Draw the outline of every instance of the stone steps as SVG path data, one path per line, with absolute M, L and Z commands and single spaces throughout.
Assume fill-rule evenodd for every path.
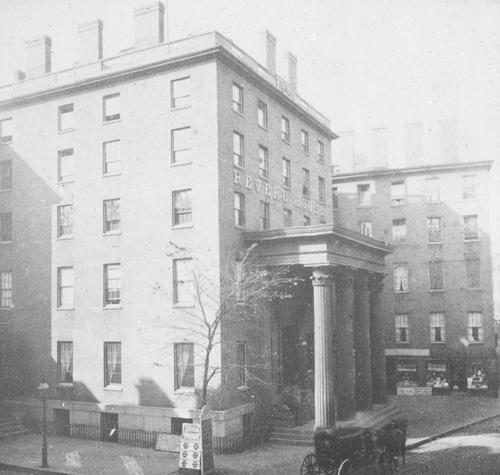
M 303 429 L 299 427 L 293 428 L 272 428 L 271 430 L 269 442 L 271 443 L 283 445 L 308 446 L 314 446 L 314 434 L 313 430 L 309 429 Z
M 0 439 L 8 438 L 23 434 L 29 431 L 19 424 L 9 415 L 5 409 L 0 408 Z

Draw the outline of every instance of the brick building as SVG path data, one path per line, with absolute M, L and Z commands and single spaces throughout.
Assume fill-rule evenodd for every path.
M 488 381 L 475 381 L 478 370 L 495 386 L 498 375 L 496 364 L 489 211 L 488 174 L 492 161 L 460 163 L 456 159 L 440 165 L 422 166 L 414 163 L 405 168 L 392 169 L 384 167 L 342 173 L 333 176 L 336 224 L 359 231 L 371 237 L 391 243 L 396 250 L 387 259 L 388 270 L 393 272 L 385 279 L 382 302 L 384 307 L 388 389 L 405 388 L 441 386 L 461 390 L 485 389 Z
M 275 302 L 262 317 L 258 332 L 249 333 L 236 323 L 219 326 L 211 365 L 222 369 L 211 380 L 212 391 L 223 390 L 224 396 L 211 402 L 218 411 L 214 434 L 220 437 L 240 436 L 250 429 L 254 409 L 251 367 L 267 368 L 264 379 L 267 412 L 286 387 L 293 386 L 308 371 L 314 394 L 316 425 L 333 425 L 336 417 L 350 419 L 357 409 L 370 410 L 374 403 L 385 403 L 384 350 L 381 346 L 377 283 L 389 248 L 382 242 L 331 225 L 332 199 L 329 192 L 330 142 L 336 138 L 327 119 L 297 95 L 296 57 L 288 55 L 288 82 L 276 74 L 276 40 L 268 31 L 265 36 L 266 68 L 260 65 L 230 41 L 216 32 L 163 44 L 163 4 L 154 3 L 135 10 L 135 46 L 116 57 L 102 59 L 102 24 L 99 20 L 80 25 L 80 63 L 65 71 L 50 72 L 51 40 L 46 36 L 27 43 L 27 70 L 16 72 L 16 82 L 0 88 L 1 255 L 2 293 L 0 321 L 7 326 L 9 397 L 32 395 L 43 373 L 52 389 L 49 416 L 64 427 L 71 423 L 102 427 L 105 437 L 122 437 L 110 427 L 178 433 L 182 421 L 192 419 L 198 410 L 204 351 L 194 329 L 182 324 L 201 313 L 192 297 L 194 268 L 216 287 L 222 282 L 225 264 L 251 245 L 257 245 L 262 265 L 290 265 L 302 279 L 290 302 Z M 335 350 L 331 347 L 334 318 L 347 320 L 356 313 L 359 325 L 338 325 L 346 333 Z M 232 376 L 226 369 L 235 364 L 245 370 Z M 360 377 L 354 381 L 354 365 Z

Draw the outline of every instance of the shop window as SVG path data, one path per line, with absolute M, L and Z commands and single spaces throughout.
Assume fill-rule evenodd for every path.
M 470 376 L 467 378 L 468 388 L 469 390 L 488 389 L 488 382 L 487 375 L 484 371 L 483 364 L 476 362 L 472 362 L 469 367 L 469 372 Z
M 191 103 L 190 88 L 190 78 L 188 77 L 177 79 L 171 81 L 171 107 L 174 108 L 188 107 Z
M 178 390 L 182 388 L 194 388 L 194 343 L 174 343 L 175 359 L 175 372 L 174 376 L 175 380 L 175 390 Z
M 468 317 L 467 338 L 469 342 L 483 342 L 483 316 L 481 312 L 469 312 Z
M 57 362 L 58 368 L 58 383 L 73 383 L 73 342 L 60 341 L 57 343 L 58 347 L 58 358 Z
M 415 387 L 418 385 L 417 378 L 417 363 L 408 361 L 400 361 L 397 365 L 397 387 Z
M 359 206 L 370 206 L 371 204 L 370 184 L 362 184 L 357 186 L 357 188 L 358 202 Z
M 445 317 L 444 313 L 440 312 L 435 312 L 430 314 L 430 320 L 431 342 L 434 343 L 442 343 L 446 341 L 445 334 Z
M 407 231 L 406 219 L 402 218 L 403 219 L 396 219 L 392 221 L 392 238 L 394 243 L 400 243 L 406 241 Z
M 395 317 L 396 337 L 396 341 L 400 343 L 409 343 L 409 314 L 396 314 Z
M 478 240 L 479 238 L 478 219 L 478 215 L 468 215 L 464 217 L 464 237 L 465 241 Z
M 400 206 L 405 204 L 405 185 L 404 181 L 400 181 L 391 183 L 391 206 Z
M 427 202 L 440 202 L 440 178 L 427 178 L 425 181 L 425 187 L 424 191 Z
M 120 119 L 121 108 L 120 93 L 110 95 L 103 97 L 103 111 L 104 119 L 103 117 L 104 122 L 108 122 L 118 120 Z
M 361 221 L 359 224 L 359 232 L 364 235 L 368 237 L 372 237 L 372 222 L 370 221 Z
M 258 103 L 258 125 L 263 128 L 266 129 L 268 128 L 268 117 L 267 106 L 263 101 L 259 100 Z
M 431 291 L 439 291 L 444 289 L 443 268 L 443 261 L 435 261 L 433 262 L 429 262 L 429 282 Z
M 233 83 L 232 92 L 233 110 L 243 115 L 244 109 L 243 88 L 237 84 Z
M 394 265 L 393 269 L 394 283 L 394 292 L 409 292 L 409 276 L 408 267 L 406 263 L 398 263 Z
M 441 217 L 432 217 L 427 219 L 428 241 L 430 243 L 442 243 L 442 238 Z
M 426 369 L 426 387 L 444 388 L 448 388 L 450 386 L 450 382 L 449 377 L 447 371 L 447 366 L 446 362 L 440 361 L 428 361 Z

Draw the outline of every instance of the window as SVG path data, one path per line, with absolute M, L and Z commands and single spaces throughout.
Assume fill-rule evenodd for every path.
M 183 258 L 173 260 L 173 273 L 174 271 L 173 281 L 174 305 L 193 305 L 193 283 L 192 258 Z
M 392 238 L 394 243 L 398 243 L 406 241 L 407 231 L 406 219 L 402 218 L 403 219 L 396 219 L 392 221 Z
M 111 200 L 105 200 L 103 203 L 104 229 L 104 233 L 110 233 L 116 231 L 120 231 L 121 226 L 120 215 L 120 199 L 113 199 Z
M 194 343 L 174 343 L 175 361 L 175 390 L 178 390 L 182 388 L 194 388 Z
M 269 169 L 268 150 L 267 148 L 260 146 L 259 147 L 259 173 L 262 178 L 268 179 L 269 177 Z
M 409 291 L 409 287 L 408 268 L 406 263 L 398 263 L 394 265 L 393 271 L 394 273 L 394 292 L 405 292 Z
M 483 342 L 483 317 L 481 312 L 468 312 L 468 323 L 467 338 L 469 342 Z
M 60 383 L 73 383 L 73 342 L 58 341 L 57 346 L 58 344 L 57 352 L 58 381 Z
M 391 183 L 391 205 L 394 206 L 400 206 L 405 204 L 405 185 L 404 181 L 401 181 L 397 182 Z
M 238 167 L 243 168 L 244 166 L 244 136 L 236 132 L 233 132 L 233 164 Z
M 0 162 L 0 190 L 8 190 L 12 188 L 12 160 L 5 160 Z
M 464 217 L 464 237 L 466 241 L 473 240 L 478 240 L 479 238 L 478 219 L 478 215 L 469 215 Z
M 59 121 L 58 126 L 60 131 L 70 130 L 74 128 L 74 108 L 73 104 L 68 104 L 59 107 L 58 112 L 59 110 Z
M 309 154 L 309 136 L 307 131 L 301 130 L 301 140 L 302 152 L 306 154 Z
M 73 267 L 59 267 L 58 270 L 58 300 L 57 302 L 58 308 L 73 308 L 74 304 L 74 280 Z
M 281 128 L 282 140 L 289 143 L 290 141 L 290 124 L 289 119 L 285 118 L 287 117 L 282 116 L 281 123 Z
M 120 305 L 121 301 L 121 268 L 120 264 L 108 264 L 104 266 L 104 306 Z
M 192 161 L 191 150 L 191 128 L 189 127 L 173 130 L 172 130 L 171 134 L 172 148 L 172 163 L 176 164 L 181 163 L 189 163 Z
M 305 215 L 303 217 L 303 226 L 309 226 L 311 225 L 311 221 L 309 216 Z
M 332 188 L 332 196 L 333 208 L 334 210 L 338 210 L 339 200 L 338 201 L 339 196 L 338 193 L 338 189 L 339 188 L 336 187 Z
M 72 181 L 74 178 L 74 163 L 73 148 L 58 151 L 58 181 L 63 182 Z
M 73 205 L 64 205 L 62 206 L 58 206 L 57 211 L 57 237 L 72 236 L 73 234 Z
M 246 363 L 246 341 L 236 341 L 236 358 L 238 385 L 241 386 L 246 386 L 246 370 L 247 372 Z
M 286 208 L 282 211 L 284 211 L 284 227 L 292 227 L 292 212 L 290 209 L 286 209 Z
M 103 98 L 104 114 L 104 122 L 114 121 L 120 119 L 121 106 L 120 95 L 119 93 L 115 94 L 109 95 Z
M 190 78 L 188 77 L 183 78 L 171 81 L 171 107 L 176 108 L 187 107 L 191 105 L 190 86 Z
M 289 188 L 291 187 L 291 164 L 289 160 L 284 157 L 282 159 L 282 172 L 283 174 L 282 183 L 284 187 Z
M 463 176 L 462 179 L 462 194 L 463 200 L 467 200 L 476 199 L 476 178 L 473 174 L 468 176 Z
M 442 241 L 441 224 L 441 218 L 437 217 L 430 217 L 432 218 L 427 218 L 428 240 L 429 243 L 439 243 Z
M 439 178 L 427 178 L 425 181 L 425 194 L 427 202 L 440 202 L 440 183 Z
M 430 335 L 432 343 L 440 343 L 445 342 L 445 317 L 444 313 L 440 312 L 430 313 L 430 329 L 431 335 Z
M 172 200 L 173 204 L 173 226 L 178 226 L 188 224 L 192 222 L 192 212 L 191 193 L 191 189 L 186 189 L 188 190 L 174 191 Z
M 324 162 L 324 143 L 318 140 L 317 143 L 317 147 L 318 161 L 323 164 Z
M 245 197 L 242 193 L 234 192 L 234 199 L 235 221 L 235 225 L 239 227 L 245 227 Z
M 104 174 L 113 174 L 121 172 L 121 143 L 119 139 L 114 141 L 106 142 L 103 145 L 103 170 Z
M 434 261 L 429 263 L 429 269 L 430 289 L 431 291 L 442 290 L 444 289 L 443 268 L 443 261 Z
M 358 202 L 359 206 L 369 206 L 371 203 L 370 185 L 368 184 L 362 184 L 357 186 L 358 196 Z
M 307 197 L 309 197 L 310 193 L 310 177 L 309 170 L 308 170 L 304 168 L 302 169 L 303 173 L 303 195 Z
M 263 128 L 267 129 L 268 127 L 268 123 L 267 106 L 263 101 L 259 100 L 258 103 L 258 125 Z
M 321 177 L 320 176 L 318 180 L 319 192 L 319 202 L 324 204 L 326 199 L 326 190 L 325 179 Z
M 270 217 L 269 219 L 270 212 L 270 208 L 269 203 L 261 201 L 260 204 L 260 218 L 261 230 L 265 231 L 269 229 L 270 225 Z
M 402 343 L 409 343 L 409 314 L 396 314 L 395 317 L 396 337 L 396 341 Z
M 120 385 L 122 382 L 122 375 L 121 352 L 121 343 L 117 342 L 104 342 L 104 362 L 105 366 L 104 379 L 104 386 L 116 385 Z
M 474 289 L 481 288 L 480 259 L 467 259 L 466 262 L 467 287 L 467 288 Z
M 1 286 L 0 291 L 0 308 L 12 308 L 12 271 L 2 271 L 0 274 L 0 282 Z
M 359 229 L 360 233 L 368 237 L 372 237 L 372 222 L 368 221 L 361 221 L 359 224 Z
M 12 215 L 11 211 L 6 213 L 0 213 L 0 242 L 12 242 Z
M 13 140 L 13 123 L 12 118 L 8 118 L 0 121 L 0 143 L 3 144 L 11 143 Z
M 237 84 L 233 83 L 232 93 L 233 99 L 233 110 L 241 114 L 243 114 L 244 110 L 243 95 L 243 88 Z

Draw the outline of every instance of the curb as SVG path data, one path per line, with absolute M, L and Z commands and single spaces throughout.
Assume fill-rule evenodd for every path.
M 2 463 L 0 463 L 0 468 L 14 471 L 26 473 L 31 474 L 39 474 L 62 475 L 74 475 L 65 472 L 53 471 L 49 469 L 45 469 L 32 467 L 27 467 Z
M 424 439 L 414 443 L 406 446 L 406 449 L 409 450 L 413 449 L 439 439 L 468 428 L 474 425 L 478 424 L 500 417 L 500 412 L 498 414 L 474 421 L 455 428 L 450 429 L 444 432 Z

